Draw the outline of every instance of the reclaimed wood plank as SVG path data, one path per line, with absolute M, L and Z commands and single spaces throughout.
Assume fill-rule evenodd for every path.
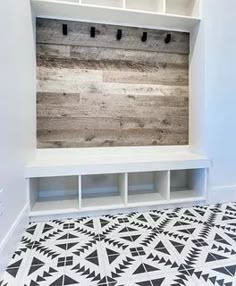
M 70 58 L 81 60 L 102 61 L 108 60 L 115 61 L 121 61 L 126 62 L 132 64 L 141 64 L 151 66 L 163 65 L 165 66 L 169 65 L 173 66 L 177 65 L 183 68 L 188 68 L 189 62 L 189 58 L 188 54 L 182 54 L 162 52 L 156 52 L 144 50 L 135 50 L 119 49 L 115 49 L 103 47 L 92 47 L 74 46 L 70 46 Z M 48 53 L 47 56 L 51 56 Z
M 37 96 L 37 104 L 41 104 L 43 109 L 43 105 L 47 105 L 52 107 L 50 108 L 54 108 L 54 105 L 57 105 L 62 107 L 65 106 L 72 106 L 77 105 L 80 101 L 80 94 L 78 93 L 68 93 L 64 92 L 60 93 L 39 93 L 38 91 Z
M 45 81 L 49 80 L 61 82 L 62 80 L 64 84 L 65 80 L 66 81 L 78 83 L 83 82 L 89 81 L 90 82 L 99 82 L 103 81 L 103 71 L 98 70 L 80 69 L 71 69 L 54 67 L 54 68 L 41 67 L 37 67 L 37 79 L 40 81 Z
M 57 45 L 41 44 L 43 45 L 38 44 L 36 45 L 37 53 L 37 57 L 44 56 L 44 57 L 49 56 L 59 58 L 69 58 L 71 55 L 71 48 L 70 46 L 62 45 Z
M 75 66 L 76 60 L 79 62 L 88 61 L 90 62 L 95 61 L 100 61 L 121 62 L 128 66 L 131 65 L 138 65 L 155 67 L 160 65 L 165 67 L 168 66 L 172 67 L 177 66 L 183 68 L 188 68 L 189 63 L 189 59 L 188 55 L 183 54 L 169 53 L 165 53 L 148 51 L 144 51 L 121 49 L 116 49 L 101 47 L 94 47 L 72 46 L 68 46 L 51 44 L 37 44 L 37 54 L 40 61 L 39 64 L 43 65 L 44 64 L 46 65 L 48 61 L 55 59 L 67 59 L 68 65 Z
M 116 130 L 103 130 L 99 132 L 96 130 L 83 130 L 76 132 L 74 130 L 54 131 L 38 131 L 38 147 L 42 148 L 75 147 L 79 146 L 82 147 L 89 147 L 120 146 L 137 146 L 138 143 L 140 146 L 157 145 L 174 145 L 177 143 L 182 145 L 187 143 L 188 137 L 185 129 L 172 130 L 171 127 L 167 129 L 151 129 L 139 130 L 131 129 L 118 131 Z
M 166 85 L 171 86 L 169 85 L 180 86 L 187 86 L 188 84 L 188 70 L 163 69 L 159 69 L 155 72 L 145 72 L 147 73 L 141 72 L 137 72 L 115 71 L 103 71 L 103 82 L 123 83 L 127 83 L 128 84 L 133 83 L 159 85 Z
M 107 117 L 77 117 L 72 118 L 64 117 L 60 118 L 56 117 L 38 117 L 37 121 L 38 131 L 69 130 L 76 130 L 74 131 L 83 130 L 95 130 L 95 126 L 97 131 L 102 129 L 109 130 L 116 130 L 149 129 L 159 129 L 168 127 L 175 128 L 185 128 L 187 131 L 188 125 L 188 115 L 171 118 L 146 118 L 124 117 L 109 117 L 109 121 Z
M 137 63 L 129 61 L 119 60 L 111 60 L 109 59 L 101 61 L 97 60 L 81 60 L 70 58 L 62 58 L 64 59 L 53 57 L 42 57 L 38 56 L 37 63 L 38 67 L 52 68 L 69 69 L 73 70 L 74 69 L 100 70 L 117 71 L 126 71 L 153 72 L 157 72 L 160 70 L 166 70 L 164 71 L 172 70 L 176 72 L 176 73 L 184 71 L 188 72 L 188 67 L 181 64 L 172 63 L 170 64 L 164 63 L 164 62 L 156 64 L 152 63 L 138 62 Z
M 74 46 L 88 46 L 105 47 L 121 49 L 141 50 L 183 54 L 189 54 L 189 33 L 170 31 L 146 29 L 101 24 L 69 21 L 37 18 L 36 25 L 36 35 L 37 43 L 42 44 L 54 44 Z M 116 35 L 117 29 L 123 29 L 123 36 L 121 41 L 116 41 Z M 148 31 L 148 42 L 141 42 L 141 37 L 144 31 Z M 62 33 L 62 24 L 68 24 L 68 35 L 64 36 Z M 168 32 L 172 34 L 172 41 L 167 45 L 164 40 Z M 96 30 L 96 38 L 90 38 L 90 30 L 91 26 L 94 26 Z
M 145 84 L 119 83 L 115 83 L 93 82 L 91 78 L 88 78 L 89 81 L 85 82 L 81 82 L 73 81 L 65 79 L 61 80 L 37 80 L 37 88 L 38 92 L 69 92 L 67 93 L 74 92 L 78 92 L 81 94 L 98 94 L 109 95 L 113 94 L 120 95 L 128 95 L 132 96 L 145 95 L 170 96 L 174 95 L 183 96 L 188 96 L 189 88 L 188 86 L 163 85 L 153 84 Z
M 159 70 L 156 72 L 151 73 L 149 72 L 144 73 L 140 72 L 112 71 L 103 71 L 77 70 L 57 69 L 40 68 L 38 71 L 38 82 L 40 91 L 45 88 L 45 92 L 49 88 L 53 88 L 53 86 L 57 85 L 56 90 L 60 88 L 67 87 L 71 84 L 77 85 L 80 90 L 83 86 L 85 90 L 92 86 L 97 89 L 103 88 L 102 82 L 105 83 L 117 83 L 134 84 L 155 85 L 162 86 L 160 85 L 173 86 L 187 86 L 188 80 L 188 74 L 186 70 L 181 71 L 169 70 Z
M 164 96 L 130 96 L 112 95 L 108 96 L 100 95 L 80 95 L 80 99 L 77 104 L 65 105 L 45 103 L 44 95 L 42 93 L 37 96 L 37 108 L 38 116 L 47 117 L 50 115 L 53 117 L 78 117 L 78 113 L 82 117 L 101 117 L 101 113 L 103 117 L 127 117 L 128 114 L 131 117 L 155 117 L 160 118 L 168 116 L 175 117 L 175 115 L 182 115 L 188 113 L 188 98 L 184 97 Z

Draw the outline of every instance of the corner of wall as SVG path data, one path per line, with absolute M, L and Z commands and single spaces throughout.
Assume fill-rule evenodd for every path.
M 0 281 L 3 274 L 13 254 L 16 249 L 16 245 L 18 245 L 21 239 L 23 233 L 29 222 L 29 209 L 28 204 L 26 204 L 13 224 L 8 232 L 5 236 L 0 245 L 0 258 L 1 256 L 0 263 Z

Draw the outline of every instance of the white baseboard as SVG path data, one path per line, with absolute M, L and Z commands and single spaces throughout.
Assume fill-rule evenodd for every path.
M 29 222 L 29 208 L 28 204 L 26 204 L 11 227 L 9 231 L 5 236 L 0 245 L 0 278 L 1 278 L 13 254 L 16 249 L 16 247 L 19 243 L 22 237 L 23 233 Z
M 223 186 L 215 186 L 210 188 L 208 194 L 208 202 L 209 204 L 222 203 L 235 202 L 236 200 L 236 185 L 227 185 Z
M 189 202 L 165 205 L 158 205 L 148 206 L 138 207 L 134 207 L 115 209 L 104 210 L 92 211 L 86 211 L 79 213 L 56 214 L 37 216 L 31 216 L 30 218 L 30 222 L 44 222 L 50 220 L 76 219 L 88 216 L 95 217 L 108 214 L 112 215 L 123 214 L 127 214 L 133 212 L 146 212 L 154 210 L 158 210 L 173 209 L 179 207 L 190 207 L 188 208 L 198 205 L 206 205 L 206 201 L 199 201 L 197 202 Z

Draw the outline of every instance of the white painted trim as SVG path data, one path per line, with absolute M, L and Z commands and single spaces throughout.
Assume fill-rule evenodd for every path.
M 25 229 L 27 226 L 29 222 L 29 207 L 27 203 L 25 206 L 19 214 L 15 221 L 8 232 L 5 236 L 0 245 L 0 277 L 2 276 L 13 254 L 16 249 L 16 247 L 19 243 L 21 239 Z
M 210 160 L 206 157 L 196 153 L 191 152 L 188 147 L 171 147 L 161 147 L 151 148 L 145 147 L 137 148 L 123 148 L 111 148 L 107 149 L 103 148 L 83 149 L 84 148 L 72 149 L 56 149 L 49 150 L 47 149 L 37 150 L 37 156 L 26 167 L 26 172 L 25 174 L 27 178 L 32 177 L 68 176 L 77 175 L 102 174 L 141 172 L 170 170 L 189 169 L 208 168 L 211 164 Z
M 139 27 L 155 29 L 162 29 L 189 32 L 193 29 L 192 28 L 200 23 L 201 19 L 200 17 L 194 17 L 181 15 L 163 14 L 163 11 L 159 12 L 137 10 L 133 10 L 122 7 L 121 8 L 105 6 L 92 5 L 80 3 L 67 2 L 55 0 L 33 0 L 31 1 L 34 14 L 38 17 L 56 19 L 62 19 L 67 20 L 100 23 L 113 24 L 117 25 Z
M 198 205 L 206 205 L 206 201 L 203 199 L 199 201 L 192 201 L 180 202 L 172 204 L 171 203 L 167 204 L 161 205 L 154 204 L 150 206 L 151 205 L 135 206 L 129 205 L 129 207 L 124 208 L 114 207 L 108 211 L 108 209 L 98 210 L 86 210 L 82 212 L 70 212 L 57 214 L 43 215 L 38 216 L 36 213 L 36 215 L 32 214 L 30 217 L 30 221 L 33 222 L 44 222 L 49 220 L 58 219 L 76 219 L 81 217 L 88 216 L 94 217 L 108 214 L 109 213 L 110 215 L 115 214 L 113 215 L 120 214 L 127 214 L 133 212 L 147 212 L 152 210 L 156 210 L 173 209 L 177 207 L 192 207 Z
M 106 213 L 110 213 L 114 210 L 118 210 L 118 213 L 125 212 L 130 209 L 136 209 L 138 212 L 140 207 L 142 212 L 142 207 L 149 207 L 154 209 L 167 208 L 173 208 L 182 206 L 186 206 L 199 204 L 202 202 L 206 202 L 206 197 L 202 196 L 197 197 L 193 196 L 192 197 L 180 198 L 166 200 L 163 198 L 162 200 L 142 202 L 127 202 L 127 204 L 121 202 L 117 204 L 102 205 L 90 206 L 83 207 L 83 198 L 82 201 L 82 207 L 79 209 L 72 208 L 70 209 L 62 209 L 40 210 L 36 210 L 38 211 L 31 210 L 29 214 L 30 218 L 43 217 L 47 220 L 51 220 L 54 216 L 58 216 L 65 215 L 66 218 L 73 218 L 77 216 L 85 216 L 88 214 L 92 214 L 100 211 Z
M 209 189 L 208 196 L 208 202 L 209 204 L 222 203 L 226 203 L 236 201 L 236 184 L 232 185 L 229 185 L 213 186 Z

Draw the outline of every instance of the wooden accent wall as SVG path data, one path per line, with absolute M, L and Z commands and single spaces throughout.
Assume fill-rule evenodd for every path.
M 172 40 L 168 45 L 164 40 L 169 32 L 165 31 L 107 25 L 44 19 L 37 19 L 37 77 L 38 81 L 37 90 L 37 130 L 38 148 L 121 146 L 176 145 L 188 144 L 188 113 L 189 81 L 188 77 L 189 65 L 189 33 L 171 32 Z M 115 40 L 117 29 L 122 29 L 124 35 L 120 41 Z M 90 26 L 96 26 L 96 38 L 90 38 Z M 62 34 L 62 24 L 68 24 L 68 36 Z M 142 42 L 141 37 L 144 31 L 148 32 L 147 42 Z

